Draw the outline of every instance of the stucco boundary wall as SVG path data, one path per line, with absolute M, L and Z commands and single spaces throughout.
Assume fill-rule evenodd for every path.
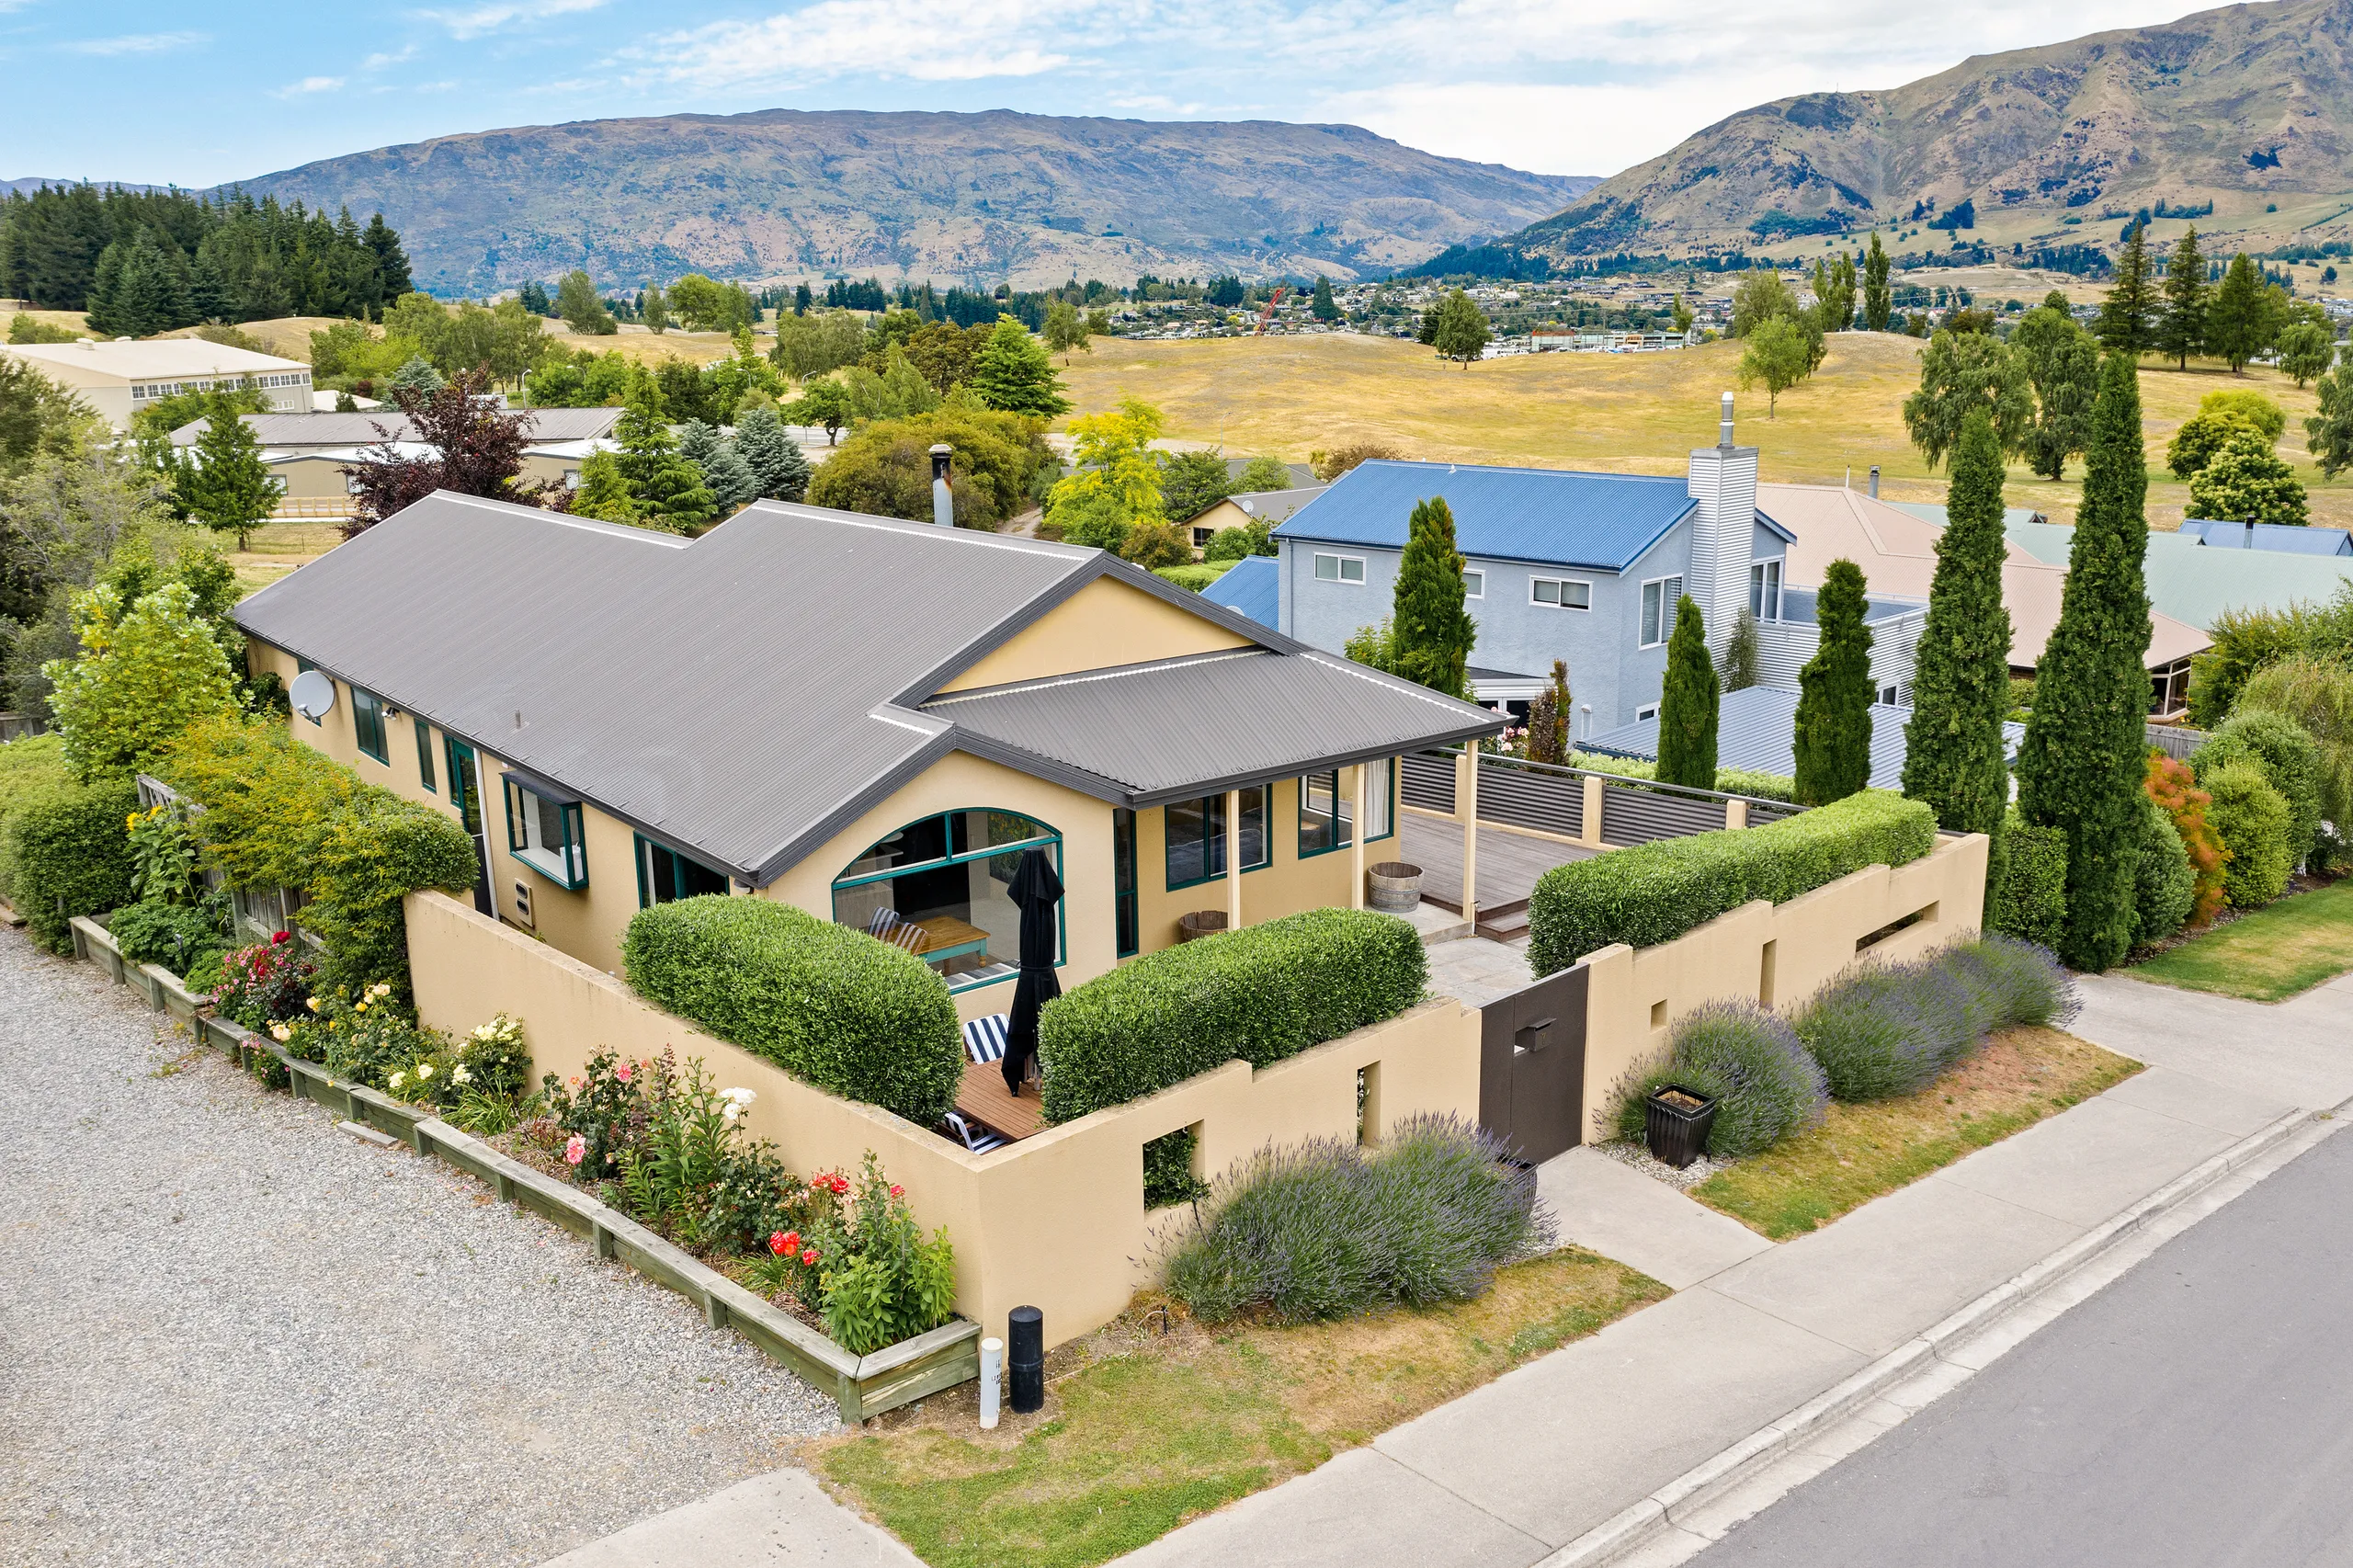
M 1757 900 L 1728 912 L 1673 941 L 1641 949 L 1616 943 L 1578 960 L 1590 970 L 1584 1098 L 1596 1142 L 1609 1137 L 1614 1086 L 1630 1067 L 1666 1051 L 1672 1023 L 1709 1002 L 1741 999 L 1788 1012 L 1862 956 L 1877 961 L 1902 961 L 1976 935 L 1981 924 L 1989 846 L 1985 835 L 1941 835 L 1929 855 L 1901 867 L 1870 866 L 1779 905 Z M 1914 922 L 1864 948 L 1858 945 L 1896 922 L 1917 915 Z
M 867 1150 L 874 1151 L 925 1228 L 946 1226 L 956 1251 L 959 1311 L 998 1335 L 1014 1305 L 1040 1306 L 1050 1346 L 1078 1337 L 1114 1318 L 1154 1273 L 1154 1223 L 1185 1210 L 1144 1210 L 1142 1146 L 1173 1131 L 1199 1129 L 1199 1172 L 1212 1176 L 1267 1145 L 1358 1136 L 1359 1073 L 1365 1074 L 1364 1128 L 1376 1136 L 1415 1113 L 1452 1113 L 1475 1121 L 1479 1104 L 1480 1014 L 1445 997 L 1258 1071 L 1237 1060 L 1143 1099 L 1095 1113 L 981 1155 L 886 1111 L 839 1098 L 646 1004 L 619 980 L 438 892 L 423 892 L 404 901 L 414 989 L 421 1022 L 459 1034 L 504 1012 L 521 1021 L 534 1072 L 573 1077 L 600 1048 L 639 1059 L 671 1046 L 681 1062 L 699 1057 L 720 1086 L 746 1086 L 757 1094 L 746 1121 L 752 1136 L 772 1140 L 790 1170 L 856 1169 Z

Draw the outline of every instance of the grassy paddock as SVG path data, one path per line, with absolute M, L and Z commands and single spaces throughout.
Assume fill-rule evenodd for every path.
M 2167 949 L 2129 971 L 2133 977 L 2179 987 L 2268 1003 L 2282 1000 L 2353 969 L 2353 877 L 2317 890 L 2286 898 Z
M 1050 1356 L 1048 1405 L 1034 1416 L 1006 1415 L 995 1434 L 978 1431 L 973 1385 L 883 1416 L 858 1433 L 820 1442 L 804 1457 L 842 1496 L 882 1522 L 934 1568 L 1086 1568 L 1142 1546 L 1191 1517 L 1294 1476 L 1509 1369 L 1669 1294 L 1646 1276 L 1578 1248 L 1503 1269 L 1486 1297 L 1458 1308 L 1401 1311 L 1302 1328 L 1244 1324 L 1209 1330 L 1178 1313 L 1165 1335 L 1154 1301 L 1143 1299 L 1117 1323 Z
M 1877 1197 L 1894 1190 L 2104 1090 L 2140 1071 L 2141 1064 L 2055 1029 L 2022 1028 L 1998 1035 L 1977 1055 L 1915 1095 L 1861 1105 L 1833 1104 L 1824 1125 L 1707 1179 L 1691 1190 L 1692 1196 L 1776 1241 L 1810 1232 Z

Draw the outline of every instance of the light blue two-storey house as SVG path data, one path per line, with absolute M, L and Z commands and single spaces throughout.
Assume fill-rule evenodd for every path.
M 1313 646 L 1341 652 L 1354 631 L 1389 617 L 1411 513 L 1418 501 L 1442 495 L 1453 515 L 1477 638 L 1470 661 L 1474 695 L 1486 703 L 1522 704 L 1542 687 L 1556 658 L 1569 666 L 1576 739 L 1652 716 L 1659 700 L 1677 599 L 1688 593 L 1701 608 L 1712 653 L 1721 661 L 1743 608 L 1765 622 L 1779 619 L 1785 553 L 1793 535 L 1756 508 L 1757 449 L 1733 444 L 1732 397 L 1725 393 L 1719 445 L 1693 451 L 1687 476 L 1670 477 L 1404 461 L 1366 461 L 1278 527 L 1277 629 Z

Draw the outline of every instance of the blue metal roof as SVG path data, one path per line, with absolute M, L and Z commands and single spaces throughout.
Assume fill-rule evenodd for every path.
M 1279 630 L 1279 561 L 1272 556 L 1249 556 L 1234 563 L 1228 572 L 1202 590 L 1203 598 L 1273 629 Z
M 1696 507 L 1685 478 L 1385 460 L 1361 463 L 1274 530 L 1276 537 L 1402 550 L 1407 540 L 1411 511 L 1420 500 L 1443 495 L 1454 516 L 1459 549 L 1464 555 L 1624 572 Z M 1788 540 L 1788 531 L 1759 514 L 1759 520 Z
M 2309 555 L 2353 555 L 2353 534 L 2345 529 L 2315 527 L 2193 519 L 2184 520 L 2179 530 L 2184 536 L 2198 538 L 2206 547 L 2266 551 Z

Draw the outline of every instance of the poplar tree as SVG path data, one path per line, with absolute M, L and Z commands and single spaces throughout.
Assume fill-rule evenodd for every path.
M 1457 550 L 1454 519 L 1443 496 L 1419 501 L 1411 514 L 1409 538 L 1403 552 L 1393 598 L 1394 667 L 1396 675 L 1448 695 L 1468 699 L 1467 660 L 1475 640 L 1476 624 L 1466 611 L 1462 558 Z
M 1864 261 L 1862 292 L 1864 325 L 1871 332 L 1888 331 L 1893 311 L 1890 281 L 1891 263 L 1875 230 L 1870 235 L 1869 250 Z
M 1795 798 L 1802 805 L 1823 805 L 1859 791 L 1869 781 L 1874 689 L 1870 663 L 1872 636 L 1866 624 L 1866 581 L 1854 562 L 1841 559 L 1829 563 L 1817 597 L 1816 616 L 1820 637 L 1817 652 L 1801 670 L 1801 696 L 1795 718 Z
M 2164 286 L 2166 312 L 2156 327 L 2153 346 L 2161 353 L 2177 358 L 2177 368 L 2186 369 L 2188 357 L 2204 350 L 2209 292 L 2205 277 L 2206 264 L 2199 247 L 2197 232 L 2193 226 L 2178 240 L 2169 262 Z
M 2002 568 L 2006 553 L 2003 517 L 2004 468 L 1999 444 L 1985 413 L 1969 415 L 1952 456 L 1946 528 L 1938 540 L 1926 623 L 1917 647 L 1913 716 L 1907 726 L 1903 792 L 1930 804 L 1946 831 L 1995 835 L 2008 802 L 2002 723 L 2009 700 L 2010 620 L 2003 601 Z
M 2150 347 L 2159 307 L 2156 293 L 2149 274 L 2144 238 L 2145 225 L 2135 223 L 2117 261 L 2115 282 L 2103 303 L 2095 332 L 2108 349 L 2136 355 Z
M 2135 358 L 2120 351 L 2105 361 L 2060 618 L 2043 653 L 2018 764 L 2019 810 L 2027 824 L 2060 829 L 2067 839 L 2067 912 L 2059 955 L 2075 969 L 2097 972 L 2122 960 L 2131 943 L 2150 685 L 2143 662 L 2152 633 L 2144 581 L 2146 475 Z
M 1669 643 L 1659 719 L 1659 735 L 1655 776 L 1662 782 L 1713 790 L 1716 781 L 1720 699 L 1719 683 L 1707 645 L 1703 619 L 1696 602 L 1688 594 L 1679 599 L 1676 626 Z

